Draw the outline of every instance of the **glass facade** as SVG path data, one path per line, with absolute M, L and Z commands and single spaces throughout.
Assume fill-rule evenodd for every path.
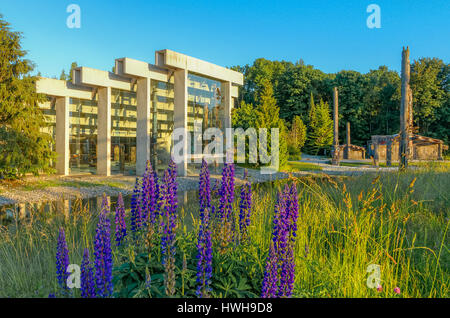
M 137 103 L 136 92 L 132 91 L 127 91 L 112 89 L 111 94 L 111 173 L 114 174 L 136 175 L 136 141 L 137 119 Z
M 224 133 L 224 105 L 222 93 L 222 82 L 214 80 L 194 74 L 190 73 L 188 75 L 188 128 L 192 133 L 194 130 L 194 120 L 200 123 L 204 132 L 208 128 L 220 128 Z M 194 153 L 194 138 L 191 138 L 191 145 L 192 153 Z M 206 146 L 203 144 L 202 149 Z M 207 143 L 211 141 L 203 141 Z
M 170 155 L 172 148 L 172 135 L 174 124 L 174 85 L 170 83 L 152 80 L 151 84 L 152 90 L 151 99 L 152 97 L 151 110 L 151 123 L 150 127 L 151 135 L 151 155 L 152 161 L 158 170 L 166 169 L 170 159 Z
M 97 100 L 85 100 L 70 98 L 69 115 L 69 153 L 70 151 L 69 168 L 70 174 L 85 173 L 96 174 L 97 156 L 97 117 L 98 111 L 97 104 Z

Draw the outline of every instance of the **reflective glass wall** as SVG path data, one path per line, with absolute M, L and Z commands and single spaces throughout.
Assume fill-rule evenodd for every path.
M 69 174 L 86 173 L 96 174 L 97 156 L 97 117 L 98 111 L 97 104 L 97 100 L 85 100 L 70 98 L 69 117 L 69 150 L 70 154 L 69 165 Z
M 136 140 L 137 118 L 137 105 L 136 92 L 132 91 L 125 91 L 116 89 L 112 89 L 111 94 L 111 173 L 114 174 L 136 175 Z
M 224 134 L 224 115 L 225 113 L 222 92 L 222 83 L 218 81 L 203 77 L 195 74 L 189 73 L 188 76 L 188 128 L 192 133 L 194 130 L 194 121 L 199 122 L 204 132 L 208 128 L 219 128 Z M 191 153 L 194 153 L 194 138 L 191 138 Z M 203 141 L 202 148 L 203 149 L 210 141 Z
M 150 127 L 151 135 L 151 156 L 152 162 L 158 170 L 162 170 L 166 169 L 170 159 L 170 155 L 172 148 L 172 135 L 174 124 L 174 87 L 173 83 L 170 83 L 152 80 L 151 85 L 152 89 L 151 94 L 152 101 L 151 106 L 151 123 Z

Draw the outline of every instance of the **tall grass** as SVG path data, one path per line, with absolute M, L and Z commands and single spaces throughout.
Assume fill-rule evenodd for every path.
M 343 179 L 337 182 L 328 178 L 321 180 L 304 178 L 295 180 L 300 183 L 299 190 L 300 215 L 298 224 L 296 262 L 295 297 L 394 297 L 394 287 L 400 287 L 402 297 L 448 297 L 450 272 L 448 200 L 450 185 L 449 172 L 445 169 L 426 170 L 398 174 L 388 173 Z M 262 191 L 266 193 L 261 199 L 255 200 L 254 219 L 251 234 L 252 240 L 256 241 L 267 251 L 269 242 L 271 218 L 265 211 L 273 209 L 275 191 Z M 381 285 L 384 291 L 380 292 L 367 287 L 368 269 L 369 264 L 379 265 L 381 270 Z
M 259 279 L 263 273 L 272 230 L 272 217 L 278 189 L 286 182 L 297 182 L 300 208 L 296 246 L 296 276 L 293 297 L 448 297 L 450 272 L 449 233 L 449 205 L 450 173 L 447 167 L 436 166 L 410 172 L 373 174 L 347 178 L 304 178 L 254 186 L 252 216 L 249 234 L 251 244 L 222 257 L 235 257 L 246 262 L 245 266 Z M 58 230 L 61 225 L 65 228 L 71 263 L 81 264 L 83 249 L 92 245 L 97 216 L 79 204 L 70 215 L 64 215 L 58 207 L 49 212 L 35 211 L 29 219 L 16 221 L 0 229 L 0 297 L 45 297 L 56 289 L 55 258 Z M 183 220 L 179 228 L 179 236 L 191 239 L 197 235 L 188 232 L 198 230 L 198 206 L 190 205 L 181 210 L 186 219 L 193 218 L 193 222 Z M 380 265 L 382 293 L 367 287 L 367 267 L 372 264 Z M 213 262 L 214 275 L 228 275 L 226 271 L 218 268 L 221 264 Z M 394 287 L 400 287 L 401 295 L 393 294 Z M 179 244 L 181 252 L 186 243 L 181 238 Z M 115 253 L 114 265 L 119 265 L 119 259 Z M 238 211 L 239 202 L 235 202 L 235 211 Z

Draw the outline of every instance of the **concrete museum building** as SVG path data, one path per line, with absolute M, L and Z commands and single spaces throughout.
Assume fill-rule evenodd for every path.
M 46 78 L 40 78 L 37 82 L 37 92 L 47 95 L 47 102 L 41 105 L 49 122 L 48 132 L 54 137 L 57 156 L 55 166 L 59 174 L 64 175 L 88 173 L 108 176 L 112 174 L 142 175 L 149 159 L 159 170 L 167 166 L 172 148 L 172 131 L 176 128 L 184 127 L 193 132 L 194 120 L 202 123 L 203 128 L 214 127 L 224 129 L 231 126 L 231 111 L 238 96 L 238 86 L 243 84 L 243 75 L 238 72 L 169 50 L 163 50 L 155 52 L 155 65 L 128 58 L 115 59 L 114 73 L 85 67 L 79 67 L 73 70 L 72 82 Z M 184 162 L 178 166 L 178 175 L 186 175 L 189 158 L 185 157 Z

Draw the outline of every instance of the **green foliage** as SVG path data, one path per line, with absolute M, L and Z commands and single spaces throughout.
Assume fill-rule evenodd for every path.
M 307 145 L 306 150 L 311 154 L 317 155 L 326 151 L 330 149 L 333 141 L 333 121 L 331 117 L 329 108 L 328 104 L 321 99 L 319 104 L 315 105 L 311 97 L 311 108 L 309 113 L 312 117 L 308 120 L 310 124 L 308 128 L 309 129 L 307 137 Z
M 298 183 L 300 212 L 295 249 L 296 271 L 293 297 L 448 297 L 450 277 L 448 264 L 450 260 L 448 228 L 449 200 L 447 194 L 450 184 L 449 167 L 436 165 L 402 173 L 381 173 L 377 179 L 373 173 L 351 178 L 295 178 Z M 80 203 L 66 217 L 61 209 L 64 205 L 58 205 L 53 209 L 36 209 L 30 218 L 13 220 L 7 223 L 1 217 L 0 243 L 0 297 L 46 297 L 56 289 L 55 256 L 59 227 L 65 228 L 71 264 L 81 264 L 83 248 L 92 248 L 98 216 Z M 213 275 L 212 279 L 213 297 L 253 297 L 260 295 L 262 279 L 271 237 L 274 207 L 279 189 L 286 181 L 267 184 L 254 184 L 251 222 L 248 242 L 230 249 L 224 254 L 217 253 L 217 241 L 213 239 Z M 162 297 L 164 293 L 159 242 L 155 240 L 154 246 L 149 249 L 141 242 L 131 243 L 128 248 L 118 248 L 113 244 L 115 296 L 132 297 Z M 198 232 L 198 205 L 192 204 L 181 209 L 177 234 L 176 284 L 177 296 L 194 297 L 196 263 L 196 245 Z M 380 265 L 383 291 L 379 293 L 367 287 L 367 267 L 370 263 Z M 145 285 L 146 272 L 151 273 L 150 290 Z M 400 286 L 401 294 L 396 296 L 392 289 Z M 303 164 L 294 163 L 293 167 L 299 170 L 303 169 Z M 233 208 L 236 216 L 239 208 L 237 201 Z M 74 290 L 74 297 L 80 297 L 79 290 Z M 195 225 L 189 227 L 191 214 Z M 112 211 L 110 218 L 115 219 Z
M 399 132 L 400 78 L 398 73 L 383 66 L 364 74 L 350 70 L 344 70 L 334 74 L 327 74 L 315 68 L 300 61 L 295 64 L 283 61 L 271 61 L 263 59 L 257 59 L 253 64 L 234 68 L 244 73 L 244 85 L 241 89 L 241 98 L 247 103 L 255 103 L 259 94 L 262 90 L 266 81 L 270 82 L 274 90 L 273 94 L 280 109 L 279 116 L 290 124 L 295 116 L 300 116 L 305 124 L 310 127 L 309 118 L 314 117 L 309 114 L 311 109 L 310 96 L 314 95 L 318 100 L 323 99 L 324 103 L 332 104 L 332 89 L 335 85 L 339 90 L 339 125 L 340 131 L 345 131 L 346 122 L 350 122 L 352 129 L 352 143 L 361 146 L 366 146 L 366 142 L 374 135 L 382 135 L 395 134 Z M 413 106 L 415 123 L 419 128 L 419 133 L 432 137 L 442 139 L 447 143 L 449 142 L 450 112 L 449 65 L 436 58 L 424 58 L 413 62 L 411 72 L 411 86 L 414 98 Z
M 419 128 L 420 133 L 428 136 L 443 139 L 448 143 L 450 134 L 450 89 L 449 85 L 450 77 L 450 64 L 445 64 L 442 60 L 435 58 L 422 58 L 411 64 L 411 87 L 413 94 L 413 102 L 414 122 Z
M 261 91 L 257 92 L 256 107 L 251 104 L 242 101 L 240 108 L 233 109 L 232 116 L 232 124 L 234 128 L 242 128 L 245 130 L 249 128 L 255 128 L 258 133 L 259 128 L 265 128 L 268 130 L 267 141 L 268 154 L 271 155 L 271 128 L 279 128 L 279 153 L 280 167 L 286 164 L 288 159 L 287 138 L 288 134 L 286 126 L 283 120 L 279 116 L 279 108 L 276 103 L 276 99 L 274 98 L 272 85 L 269 81 L 265 81 L 262 85 Z M 246 149 L 248 149 L 248 140 L 246 140 L 247 145 Z M 248 154 L 245 155 L 248 159 Z
M 43 96 L 36 93 L 35 86 L 36 78 L 29 75 L 33 68 L 31 62 L 25 59 L 26 52 L 20 48 L 21 34 L 10 30 L 9 24 L 0 17 L 0 44 L 2 57 L 0 61 L 0 178 L 13 178 L 30 172 L 36 174 L 42 171 L 50 171 L 50 163 L 55 157 L 51 149 L 52 139 L 50 135 L 41 132 L 41 128 L 46 126 L 45 118 L 38 104 L 43 101 Z
M 288 142 L 288 148 L 289 154 L 291 158 L 295 158 L 297 160 L 301 159 L 301 150 L 305 144 L 306 140 L 306 126 L 303 122 L 300 116 L 295 116 L 290 129 L 287 142 Z

